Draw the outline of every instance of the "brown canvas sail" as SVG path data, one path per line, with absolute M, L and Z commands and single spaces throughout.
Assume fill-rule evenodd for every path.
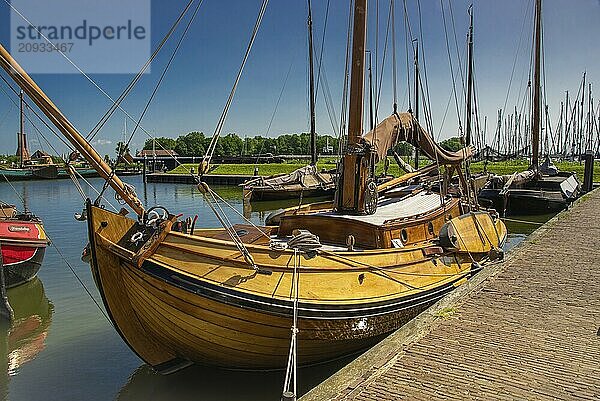
M 448 151 L 442 148 L 436 143 L 432 137 L 414 118 L 412 114 L 408 113 L 395 113 L 386 118 L 371 131 L 364 135 L 363 139 L 374 148 L 374 152 L 378 160 L 382 160 L 386 157 L 388 150 L 395 146 L 398 142 L 405 141 L 417 147 L 431 159 L 443 165 L 457 165 L 471 158 L 473 154 L 473 147 L 467 147 L 455 152 Z

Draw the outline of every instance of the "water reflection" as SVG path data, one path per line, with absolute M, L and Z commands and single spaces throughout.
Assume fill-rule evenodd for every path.
M 131 376 L 126 384 L 120 391 L 116 399 L 120 401 L 134 401 L 151 399 L 156 401 L 167 400 L 201 400 L 205 401 L 222 400 L 276 400 L 281 398 L 285 373 L 284 371 L 264 372 L 232 371 L 215 368 L 199 366 L 193 366 L 176 373 L 166 376 L 155 373 L 148 365 L 141 365 Z M 299 368 L 298 373 L 298 391 L 300 396 L 305 393 L 351 361 L 354 357 L 350 357 L 315 367 Z
M 544 215 L 520 216 L 511 216 L 510 219 L 504 220 L 508 230 L 508 236 L 504 248 L 506 252 L 520 243 L 530 234 L 538 228 L 544 223 L 551 219 L 556 214 L 542 214 Z
M 9 377 L 17 375 L 24 364 L 28 363 L 37 357 L 40 352 L 44 350 L 47 337 L 54 309 L 53 305 L 46 296 L 41 280 L 36 279 L 7 291 L 9 301 L 14 311 L 14 318 L 11 324 L 3 324 L 0 331 L 0 357 L 6 374 L 0 373 L 2 385 L 2 393 L 6 396 Z

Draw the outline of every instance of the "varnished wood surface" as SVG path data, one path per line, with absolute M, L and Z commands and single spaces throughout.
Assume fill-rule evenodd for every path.
M 284 368 L 289 344 L 292 310 L 294 251 L 274 251 L 256 241 L 256 231 L 247 230 L 252 240 L 246 246 L 259 268 L 272 274 L 258 274 L 246 263 L 233 243 L 219 238 L 224 230 L 198 230 L 196 234 L 204 232 L 208 237 L 171 232 L 160 243 L 152 256 L 137 265 L 132 262 L 134 252 L 124 247 L 134 224 L 134 220 L 97 208 L 91 208 L 97 263 L 94 267 L 95 277 L 112 318 L 125 340 L 136 353 L 153 366 L 166 363 L 176 358 L 183 358 L 199 363 L 249 369 Z M 351 353 L 370 345 L 411 318 L 424 308 L 464 281 L 471 271 L 470 259 L 461 254 L 441 256 L 426 252 L 431 242 L 398 249 L 380 249 L 358 252 L 319 252 L 315 257 L 299 256 L 299 273 L 300 363 L 312 363 Z

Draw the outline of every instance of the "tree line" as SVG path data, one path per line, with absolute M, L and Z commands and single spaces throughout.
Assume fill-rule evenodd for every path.
M 307 155 L 310 151 L 310 133 L 292 134 L 285 134 L 274 138 L 259 136 L 242 138 L 233 132 L 218 139 L 214 156 L 254 156 L 270 154 L 275 155 Z M 194 131 L 179 136 L 175 139 L 168 137 L 159 137 L 146 140 L 143 147 L 144 150 L 160 149 L 173 150 L 180 156 L 203 156 L 208 148 L 212 138 L 205 136 L 203 132 Z M 322 154 L 337 154 L 339 144 L 337 138 L 329 135 L 317 135 L 317 153 Z M 447 150 L 456 151 L 462 147 L 459 138 L 455 137 L 443 141 L 439 144 Z M 402 142 L 396 145 L 394 149 L 400 156 L 407 156 L 412 154 L 413 148 L 410 144 Z M 117 155 L 123 144 L 119 143 L 116 150 Z
M 234 133 L 219 137 L 216 146 L 214 156 L 255 156 L 268 154 L 279 155 L 305 155 L 310 153 L 310 133 L 292 134 L 285 134 L 274 138 L 258 136 L 242 138 Z M 180 156 L 203 156 L 208 148 L 212 138 L 205 136 L 203 132 L 194 131 L 180 136 L 178 138 L 160 137 L 146 140 L 143 150 L 159 149 L 174 150 Z M 318 135 L 317 140 L 317 153 L 322 154 L 336 154 L 338 149 L 338 139 L 328 135 Z

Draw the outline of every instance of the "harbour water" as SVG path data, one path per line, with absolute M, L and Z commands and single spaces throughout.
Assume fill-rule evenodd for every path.
M 156 374 L 130 351 L 86 291 L 85 287 L 96 300 L 100 300 L 87 264 L 80 260 L 81 252 L 87 242 L 86 224 L 75 220 L 73 216 L 83 209 L 82 197 L 70 180 L 0 183 L 0 200 L 22 206 L 23 199 L 27 208 L 42 218 L 52 243 L 47 252 L 37 280 L 8 291 L 9 300 L 15 311 L 15 320 L 10 328 L 4 328 L 0 333 L 0 371 L 0 397 L 7 400 L 173 400 L 278 400 L 282 394 L 283 372 L 264 372 L 254 373 L 193 367 L 167 377 Z M 127 177 L 126 181 L 136 186 L 139 196 L 148 206 L 163 205 L 173 212 L 191 216 L 198 215 L 197 227 L 217 227 L 219 223 L 200 194 L 193 186 L 172 184 L 149 184 L 144 188 L 140 177 Z M 347 363 L 351 357 L 331 363 L 298 370 L 299 393 L 304 393 Z M 255 223 L 262 223 L 270 211 L 286 205 L 279 203 L 268 204 L 257 211 L 244 210 L 240 188 L 236 187 L 213 188 L 240 213 L 245 213 Z M 508 223 L 510 234 L 507 247 L 513 247 L 538 226 L 529 224 Z M 242 222 L 242 218 L 235 212 L 227 211 L 232 223 Z M 91 179 L 91 183 L 98 189 L 102 189 L 103 179 Z M 95 196 L 94 190 L 84 188 L 87 196 Z M 120 205 L 111 196 L 110 203 L 118 209 Z M 541 222 L 550 217 L 543 216 Z

